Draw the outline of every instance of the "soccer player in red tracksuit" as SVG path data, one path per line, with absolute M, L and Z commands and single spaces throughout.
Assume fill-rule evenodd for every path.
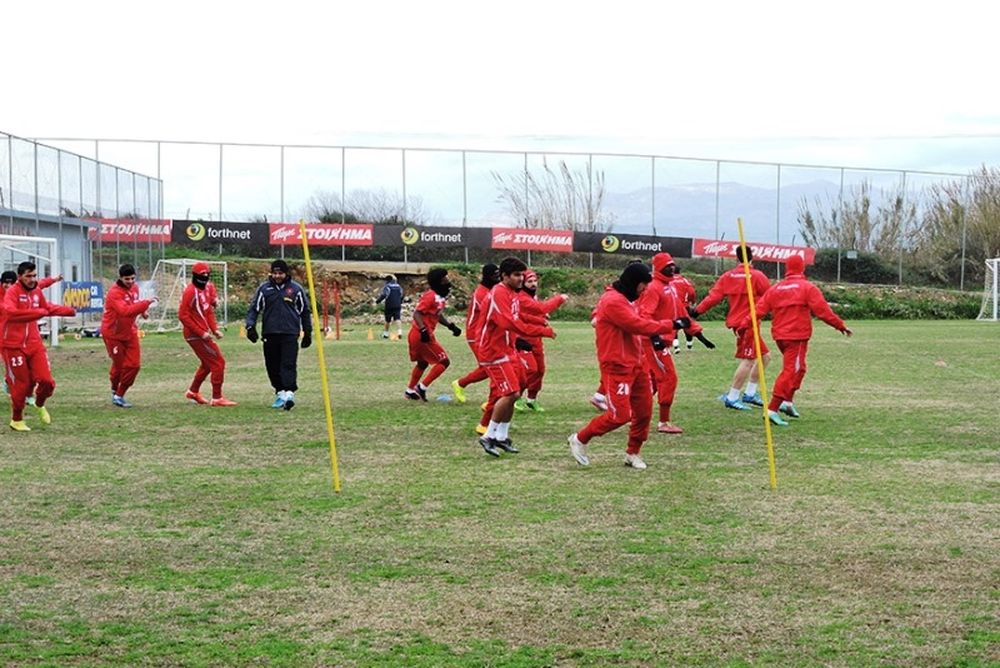
M 487 454 L 499 458 L 501 450 L 511 453 L 519 452 L 509 437 L 509 429 L 514 411 L 514 403 L 526 385 L 526 374 L 515 347 L 516 338 L 542 337 L 556 338 L 552 328 L 546 325 L 528 323 L 521 316 L 521 302 L 517 292 L 522 285 L 526 265 L 518 258 L 508 257 L 500 262 L 501 282 L 492 288 L 479 341 L 480 359 L 490 378 L 490 395 L 484 415 L 489 412 L 490 418 L 486 434 L 479 438 L 479 443 Z
M 112 363 L 109 374 L 112 394 L 112 403 L 116 406 L 129 409 L 133 405 L 124 398 L 126 392 L 133 384 L 141 368 L 141 356 L 136 317 L 142 315 L 145 319 L 147 309 L 155 303 L 155 299 L 139 300 L 139 288 L 136 282 L 136 269 L 130 264 L 124 264 L 119 269 L 119 278 L 106 294 L 101 325 L 101 335 Z
M 695 318 L 707 311 L 724 299 L 728 301 L 728 311 L 725 323 L 733 332 L 737 339 L 735 359 L 740 360 L 729 391 L 720 397 L 726 407 L 737 410 L 751 410 L 747 403 L 763 407 L 758 388 L 760 374 L 755 374 L 755 380 L 747 382 L 755 365 L 754 335 L 751 328 L 742 327 L 741 323 L 749 314 L 749 303 L 743 266 L 742 246 L 736 248 L 737 258 L 741 264 L 735 268 L 721 275 L 704 299 L 694 308 L 689 308 L 689 314 Z M 751 268 L 751 284 L 756 301 L 771 287 L 767 278 L 761 271 Z M 770 359 L 769 350 L 761 339 L 762 364 L 766 367 Z M 752 261 L 752 253 L 747 246 L 748 262 Z M 745 382 L 747 387 L 740 395 Z
M 449 321 L 443 313 L 451 286 L 446 269 L 436 268 L 430 270 L 427 275 L 427 281 L 430 289 L 424 292 L 417 304 L 408 338 L 410 360 L 415 362 L 407 388 L 404 395 L 407 399 L 427 401 L 426 392 L 431 383 L 444 373 L 450 364 L 450 359 L 435 337 L 435 329 L 439 322 L 449 329 L 454 336 L 461 336 L 461 329 Z M 427 367 L 431 367 L 423 382 L 419 381 Z
M 200 360 L 200 364 L 186 393 L 186 398 L 199 404 L 208 404 L 214 407 L 230 407 L 238 404 L 224 397 L 222 391 L 224 380 L 225 360 L 219 347 L 211 338 L 220 339 L 224 337 L 217 324 L 214 311 L 217 303 L 217 294 L 215 286 L 210 281 L 210 266 L 203 262 L 197 262 L 192 269 L 192 283 L 187 286 L 181 298 L 178 315 L 183 327 L 184 338 Z M 200 392 L 201 384 L 211 375 L 212 397 L 210 401 L 204 398 Z
M 2 304 L 4 296 L 8 288 L 12 286 L 17 280 L 17 273 L 13 271 L 7 270 L 0 273 L 0 331 L 2 331 L 3 313 Z M 38 287 L 43 290 L 54 284 L 62 281 L 64 277 L 60 274 L 55 276 L 38 279 Z M 30 405 L 35 405 L 34 388 L 32 387 L 26 399 L 26 403 Z M 2 384 L 3 392 L 8 395 L 10 394 L 6 378 L 5 372 Z
M 525 397 L 518 398 L 515 402 L 515 409 L 521 411 L 525 409 L 538 412 L 545 411 L 536 401 L 542 385 L 546 368 L 543 342 L 541 336 L 515 339 L 515 346 L 519 351 L 526 370 L 526 380 Z M 522 288 L 518 293 L 522 318 L 527 322 L 543 326 L 548 324 L 548 315 L 562 305 L 569 297 L 565 294 L 555 295 L 545 300 L 537 300 L 538 274 L 529 268 L 524 273 Z
M 669 346 L 663 345 L 665 341 L 674 341 L 675 330 L 655 341 L 648 338 L 642 341 L 643 353 L 659 408 L 659 417 L 657 429 L 658 433 L 677 434 L 683 433 L 683 429 L 670 422 L 670 412 L 678 381 L 676 370 Z M 652 257 L 652 280 L 643 292 L 637 303 L 639 314 L 644 318 L 656 321 L 673 321 L 686 315 L 685 308 L 670 279 L 676 266 L 670 253 L 658 253 Z
M 669 345 L 658 335 L 669 335 L 676 329 L 690 324 L 687 317 L 673 322 L 652 320 L 641 316 L 636 303 L 652 279 L 649 269 L 643 264 L 637 263 L 627 266 L 618 279 L 600 298 L 593 313 L 597 353 L 601 374 L 601 384 L 608 402 L 608 410 L 591 420 L 586 426 L 568 438 L 571 453 L 578 463 L 584 466 L 590 465 L 586 447 L 594 437 L 603 435 L 631 422 L 624 464 L 640 470 L 647 466 L 640 456 L 640 450 L 648 435 L 652 409 L 652 391 L 649 373 L 644 363 L 640 338 L 657 336 L 658 345 Z
M 806 357 L 809 340 L 812 334 L 812 315 L 849 337 L 853 333 L 832 310 L 819 289 L 805 278 L 804 272 L 805 266 L 802 257 L 797 255 L 789 258 L 786 264 L 786 277 L 771 288 L 757 304 L 758 319 L 772 312 L 771 334 L 783 356 L 783 367 L 774 384 L 768 407 L 769 418 L 774 425 L 785 426 L 789 424 L 781 417 L 780 412 L 795 418 L 801 417 L 793 403 L 795 393 L 800 387 L 806 372 Z M 750 320 L 748 315 L 743 324 L 750 327 Z
M 34 262 L 23 262 L 18 265 L 16 282 L 6 291 L 3 301 L 3 355 L 6 366 L 6 377 L 10 392 L 12 415 L 10 427 L 16 431 L 31 431 L 23 420 L 23 411 L 26 399 L 35 390 L 35 405 L 41 420 L 44 424 L 51 424 L 51 417 L 45 405 L 46 401 L 54 393 L 55 383 L 50 368 L 46 350 L 38 329 L 37 320 L 49 316 L 73 317 L 76 311 L 70 307 L 48 303 L 41 291 Z
M 476 362 L 476 367 L 463 377 L 452 382 L 452 387 L 456 400 L 460 403 L 466 403 L 465 389 L 468 385 L 488 379 L 485 368 L 479 365 L 478 348 L 478 338 L 481 333 L 486 304 L 492 287 L 500 282 L 499 268 L 493 263 L 483 264 L 481 280 L 470 297 L 467 311 L 465 332 L 467 341 Z M 486 425 L 478 425 L 476 431 L 480 434 L 485 434 L 487 429 Z

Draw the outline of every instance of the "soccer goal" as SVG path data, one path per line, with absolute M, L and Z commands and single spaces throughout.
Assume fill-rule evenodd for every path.
M 996 321 L 1000 318 L 1000 287 L 1000 258 L 994 258 L 985 260 L 986 265 L 985 286 L 983 300 L 980 313 L 977 320 Z
M 46 237 L 31 237 L 12 235 L 0 235 L 0 271 L 15 270 L 21 262 L 30 261 L 35 264 L 39 278 L 60 274 L 58 247 L 58 239 Z M 44 333 L 46 324 L 51 346 L 59 346 L 60 317 L 51 317 L 40 322 Z M 47 298 L 54 303 L 62 303 L 62 282 L 57 282 L 48 289 Z
M 156 297 L 158 301 L 155 307 L 149 309 L 149 321 L 136 321 L 160 332 L 177 330 L 182 327 L 177 315 L 181 298 L 186 287 L 191 281 L 192 267 L 199 262 L 204 262 L 212 268 L 212 280 L 218 292 L 220 302 L 217 307 L 216 314 L 220 327 L 226 325 L 228 320 L 228 264 L 223 261 L 209 261 L 183 258 L 185 259 L 162 259 L 158 261 L 149 280 L 140 282 L 140 298 L 145 299 Z

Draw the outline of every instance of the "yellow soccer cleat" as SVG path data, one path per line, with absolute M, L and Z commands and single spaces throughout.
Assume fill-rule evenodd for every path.
M 480 407 L 481 409 L 481 411 L 485 412 L 488 406 L 488 402 L 483 402 Z
M 52 422 L 51 416 L 46 407 L 36 406 L 37 411 L 39 416 L 42 423 L 48 425 Z
M 31 428 L 27 426 L 23 420 L 16 421 L 12 419 L 9 424 L 10 428 L 13 430 L 21 432 L 26 432 L 31 431 Z
M 457 379 L 452 381 L 451 385 L 456 400 L 460 403 L 465 403 L 467 399 L 464 388 L 460 386 Z
M 475 432 L 480 435 L 485 435 L 489 428 L 480 424 L 477 424 L 475 428 Z

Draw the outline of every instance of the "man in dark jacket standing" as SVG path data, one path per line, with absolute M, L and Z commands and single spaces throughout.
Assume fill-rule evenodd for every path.
M 261 331 L 265 364 L 269 380 L 276 393 L 272 408 L 290 410 L 295 404 L 294 393 L 297 389 L 297 360 L 299 345 L 299 334 L 302 333 L 301 348 L 308 348 L 311 344 L 312 324 L 309 306 L 302 286 L 291 279 L 289 267 L 285 261 L 278 259 L 271 263 L 269 279 L 260 285 L 249 305 L 245 323 L 248 341 L 255 343 L 258 338 L 256 327 L 258 317 L 262 323 Z
M 391 323 L 395 322 L 397 330 L 396 338 L 400 340 L 402 335 L 401 314 L 401 310 L 403 299 L 403 289 L 397 281 L 394 275 L 390 274 L 386 277 L 384 287 L 375 301 L 376 305 L 384 301 L 385 324 L 382 339 L 390 339 L 389 327 Z

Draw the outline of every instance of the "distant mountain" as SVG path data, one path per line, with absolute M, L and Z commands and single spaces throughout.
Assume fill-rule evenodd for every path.
M 782 185 L 779 204 L 777 188 L 758 187 L 732 182 L 720 182 L 718 193 L 718 234 L 732 240 L 737 235 L 736 218 L 743 217 L 745 235 L 750 239 L 761 241 L 775 241 L 780 232 L 780 243 L 790 243 L 794 234 L 798 244 L 802 239 L 797 218 L 803 197 L 813 210 L 829 211 L 838 201 L 840 184 L 822 180 Z M 652 231 L 651 220 L 654 213 L 652 198 L 655 197 L 655 233 L 661 236 L 686 236 L 716 238 L 716 183 L 695 183 L 621 193 L 609 192 L 605 194 L 605 210 L 614 216 L 614 231 L 649 235 Z M 850 186 L 845 186 L 845 197 L 850 194 Z M 877 198 L 879 191 L 877 186 L 872 194 Z
M 694 183 L 621 193 L 608 192 L 605 196 L 605 210 L 614 218 L 614 231 L 626 233 L 650 234 L 652 230 L 651 219 L 655 215 L 655 233 L 664 236 L 688 236 L 714 238 L 716 234 L 716 183 Z M 719 183 L 718 196 L 718 234 L 726 233 L 726 238 L 733 238 L 736 233 L 735 224 L 737 217 L 743 217 L 746 234 L 757 240 L 773 240 L 778 208 L 777 194 L 774 188 L 761 188 L 733 182 Z M 782 187 L 780 203 L 782 238 L 789 240 L 798 230 L 796 219 L 799 200 L 805 195 L 811 202 L 817 195 L 823 197 L 832 190 L 836 194 L 837 185 L 824 182 L 815 182 L 810 184 Z

